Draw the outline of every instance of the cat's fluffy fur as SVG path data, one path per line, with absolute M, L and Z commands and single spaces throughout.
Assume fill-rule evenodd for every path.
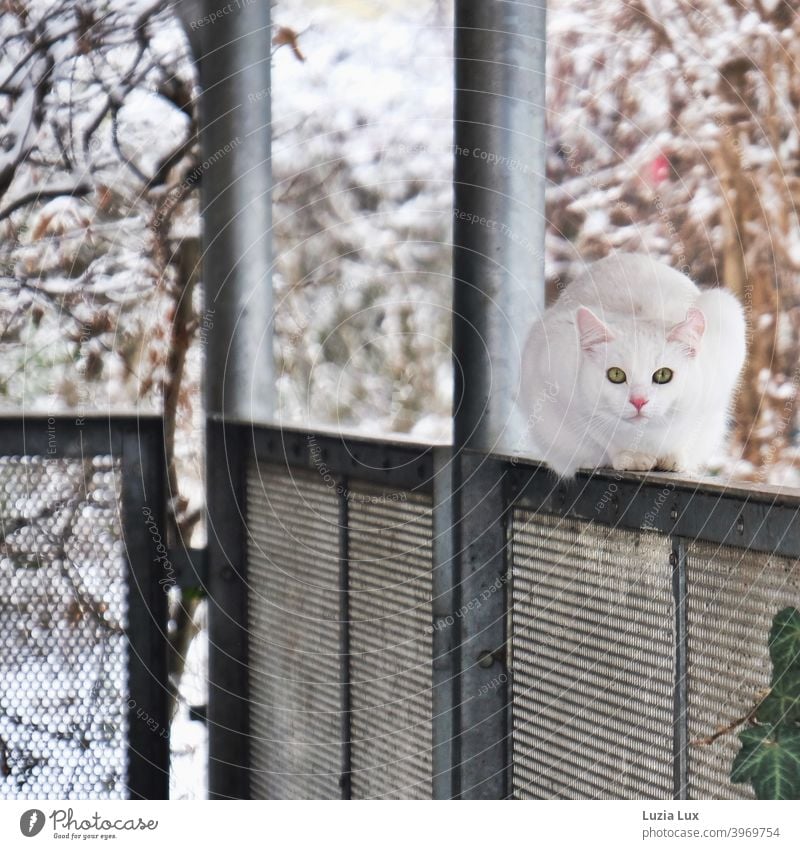
M 721 289 L 701 290 L 684 275 L 642 254 L 616 254 L 588 266 L 533 326 L 523 352 L 518 408 L 524 421 L 524 451 L 544 460 L 561 477 L 571 476 L 580 468 L 612 467 L 621 470 L 698 471 L 718 449 L 726 436 L 731 401 L 747 351 L 743 310 L 736 297 Z M 654 383 L 653 374 L 665 366 L 674 372 L 669 383 Z M 611 367 L 622 369 L 626 382 L 612 383 L 607 376 Z

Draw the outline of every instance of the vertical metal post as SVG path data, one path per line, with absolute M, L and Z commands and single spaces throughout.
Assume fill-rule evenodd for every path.
M 123 424 L 121 460 L 121 510 L 126 553 L 129 565 L 128 610 L 128 658 L 129 712 L 127 788 L 132 799 L 169 799 L 169 729 L 167 653 L 167 600 L 165 586 L 157 570 L 162 557 L 154 537 L 145 527 L 144 510 L 149 509 L 161 529 L 165 527 L 165 508 L 164 451 L 162 423 L 144 421 Z
M 269 421 L 273 411 L 274 369 L 272 347 L 271 238 L 271 188 L 270 65 L 271 60 L 270 3 L 240 0 L 228 6 L 229 12 L 220 16 L 216 0 L 206 0 L 204 6 L 209 15 L 216 13 L 212 23 L 205 22 L 202 30 L 206 41 L 200 63 L 202 93 L 200 110 L 202 158 L 201 170 L 204 240 L 202 263 L 207 335 L 206 372 L 208 412 L 243 421 Z
M 459 762 L 457 730 L 460 701 L 458 689 L 458 639 L 459 629 L 456 624 L 457 578 L 455 568 L 453 541 L 454 493 L 453 486 L 453 459 L 451 450 L 443 446 L 434 448 L 433 508 L 432 637 L 432 774 L 433 797 L 437 799 L 451 799 L 457 797 L 459 790 L 457 783 L 458 772 L 455 766 Z
M 454 277 L 455 443 L 484 451 L 515 448 L 520 426 L 511 424 L 521 351 L 528 328 L 544 303 L 545 157 L 544 112 L 545 60 L 545 0 L 526 2 L 455 0 L 455 92 L 453 273 Z
M 349 588 L 349 522 L 348 479 L 344 476 L 338 480 L 339 492 L 339 636 L 341 699 L 341 721 L 340 725 L 341 743 L 341 771 L 340 778 L 341 798 L 347 800 L 351 799 L 352 783 L 352 722 L 350 676 L 350 621 Z
M 674 799 L 688 799 L 688 752 L 689 748 L 687 707 L 688 703 L 687 654 L 688 626 L 686 600 L 687 594 L 687 581 L 686 570 L 687 548 L 685 540 L 673 538 L 670 559 L 672 570 L 672 583 L 675 608 L 675 662 L 673 746 L 674 750 Z
M 514 407 L 524 335 L 544 304 L 544 137 L 545 3 L 456 0 L 455 35 L 454 268 L 453 325 L 455 368 L 454 407 L 454 494 L 453 541 L 457 575 L 456 609 L 458 649 L 458 742 L 454 750 L 457 794 L 461 798 L 506 798 L 510 793 L 509 673 L 506 655 L 507 588 L 506 535 L 507 491 L 504 464 L 486 458 L 488 451 L 513 450 L 521 433 Z
M 464 799 L 500 799 L 509 796 L 511 756 L 508 701 L 510 692 L 507 658 L 507 610 L 506 513 L 508 501 L 504 463 L 476 452 L 462 452 L 456 461 L 454 480 L 456 494 L 453 533 L 457 571 L 456 611 L 458 674 L 458 732 L 456 771 L 457 797 Z
M 270 75 L 271 51 L 270 2 L 235 0 L 220 14 L 217 0 L 204 0 L 202 7 L 200 77 L 202 92 L 200 109 L 202 161 L 200 170 L 204 243 L 202 274 L 205 297 L 207 430 L 208 570 L 210 654 L 209 661 L 209 791 L 212 798 L 245 798 L 249 795 L 247 590 L 245 477 L 248 455 L 242 429 L 236 429 L 234 422 L 270 421 L 273 410 L 274 365 L 272 353 Z
M 209 499 L 208 530 L 208 587 L 209 649 L 207 721 L 209 736 L 209 795 L 211 799 L 249 798 L 249 666 L 247 591 L 247 538 L 245 497 L 247 448 L 242 427 L 210 419 L 208 423 L 207 490 Z

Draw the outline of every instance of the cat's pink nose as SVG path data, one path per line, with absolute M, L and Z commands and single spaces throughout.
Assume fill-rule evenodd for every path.
M 648 398 L 634 396 L 629 399 L 631 404 L 636 408 L 637 412 L 641 412 L 642 407 L 648 403 Z

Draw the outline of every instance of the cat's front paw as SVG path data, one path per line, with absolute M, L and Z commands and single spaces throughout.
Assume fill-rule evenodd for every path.
M 690 458 L 680 455 L 667 454 L 659 457 L 654 468 L 658 471 L 671 472 L 679 472 L 685 475 L 693 476 L 700 474 L 700 466 Z
M 657 462 L 657 458 L 653 455 L 634 451 L 624 450 L 612 458 L 612 465 L 615 470 L 620 471 L 649 471 L 653 469 Z
M 658 458 L 655 465 L 655 470 L 666 472 L 675 472 L 683 470 L 686 466 L 675 455 L 663 455 Z

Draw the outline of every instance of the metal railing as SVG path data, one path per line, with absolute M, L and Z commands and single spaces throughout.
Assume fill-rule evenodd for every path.
M 750 792 L 726 779 L 737 744 L 733 734 L 709 744 L 703 738 L 746 712 L 768 680 L 767 637 L 771 617 L 780 606 L 800 600 L 798 496 L 777 491 L 682 480 L 672 475 L 599 474 L 560 484 L 543 467 L 464 451 L 455 465 L 451 448 L 216 422 L 216 494 L 222 511 L 212 534 L 211 696 L 211 795 L 278 798 L 335 797 L 738 798 Z
M 166 600 L 164 578 L 164 497 L 162 425 L 159 419 L 125 418 L 29 417 L 0 419 L 0 566 L 3 588 L 0 594 L 0 798 L 167 798 L 169 768 L 169 719 L 167 713 Z

